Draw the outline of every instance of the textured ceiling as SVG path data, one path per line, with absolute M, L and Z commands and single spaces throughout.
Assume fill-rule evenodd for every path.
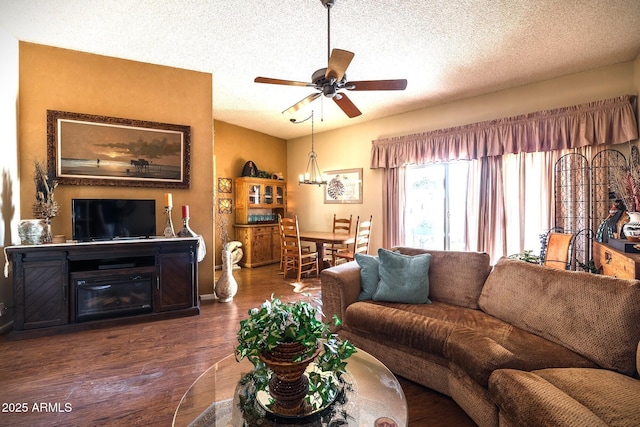
M 325 121 L 316 120 L 316 131 L 322 131 L 414 110 L 446 102 L 634 59 L 640 54 L 640 0 L 456 0 L 336 0 L 331 12 L 331 46 L 355 52 L 355 56 L 346 73 L 350 80 L 365 80 L 407 78 L 408 84 L 406 91 L 372 92 L 348 92 L 350 98 L 364 114 L 351 120 L 330 100 L 317 100 L 292 116 L 280 112 L 314 92 L 313 88 L 254 84 L 256 75 L 309 82 L 314 70 L 327 66 L 327 11 L 318 0 L 0 0 L 0 25 L 18 40 L 140 61 L 213 73 L 213 110 L 215 119 L 287 139 L 310 133 L 309 127 L 290 124 L 289 118 L 305 119 L 313 108 Z

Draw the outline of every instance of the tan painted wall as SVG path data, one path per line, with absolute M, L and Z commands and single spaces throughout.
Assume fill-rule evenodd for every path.
M 161 232 L 164 226 L 163 197 L 165 192 L 173 193 L 174 210 L 173 221 L 177 230 L 181 225 L 179 207 L 185 203 L 191 206 L 191 229 L 204 236 L 209 254 L 199 266 L 199 294 L 205 294 L 213 292 L 213 258 L 210 253 L 213 243 L 213 219 L 212 215 L 213 169 L 212 78 L 210 74 L 90 54 L 28 43 L 20 42 L 19 144 L 20 204 L 23 217 L 32 217 L 32 204 L 34 200 L 34 190 L 32 178 L 34 160 L 46 162 L 46 113 L 48 109 L 178 124 L 191 126 L 191 189 L 183 190 L 145 188 L 60 185 L 56 191 L 56 199 L 61 207 L 59 214 L 52 222 L 53 233 L 71 237 L 71 198 L 142 198 L 155 199 L 160 207 L 157 211 L 157 231 Z
M 214 151 L 216 166 L 216 186 L 218 177 L 235 178 L 240 176 L 245 163 L 250 160 L 254 162 L 259 169 L 275 173 L 282 173 L 287 179 L 287 144 L 285 140 L 241 127 L 218 121 L 214 121 L 215 135 L 215 147 Z M 228 216 L 228 229 L 229 235 L 233 240 L 234 232 L 233 225 L 235 216 L 235 212 Z M 221 246 L 216 235 L 216 265 L 221 265 Z M 233 197 L 233 192 L 231 196 L 220 195 L 219 197 Z
M 547 109 L 579 104 L 627 94 L 636 95 L 640 92 L 639 60 L 635 60 L 636 75 L 634 80 L 634 62 L 625 63 L 554 79 L 423 109 L 408 113 L 364 123 L 323 133 L 321 125 L 316 126 L 315 146 L 320 167 L 324 170 L 363 168 L 363 204 L 336 205 L 323 203 L 323 189 L 313 186 L 299 186 L 294 182 L 288 183 L 289 206 L 299 217 L 301 228 L 330 230 L 333 215 L 374 216 L 374 228 L 370 252 L 375 253 L 382 244 L 382 171 L 369 169 L 372 141 L 380 138 L 403 135 L 456 126 Z M 288 141 L 288 173 L 292 178 L 303 172 L 306 165 L 307 154 L 310 149 L 310 136 Z M 355 93 L 350 99 L 357 105 L 357 97 Z M 402 96 L 402 94 L 389 92 L 388 96 Z

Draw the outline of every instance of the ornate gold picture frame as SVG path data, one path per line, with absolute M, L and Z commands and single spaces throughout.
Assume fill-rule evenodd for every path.
M 49 172 L 54 174 L 59 184 L 145 187 L 151 187 L 185 189 L 190 187 L 190 126 L 145 121 L 51 110 L 47 110 L 47 155 Z

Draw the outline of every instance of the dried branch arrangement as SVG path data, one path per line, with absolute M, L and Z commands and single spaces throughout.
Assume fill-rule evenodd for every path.
M 48 173 L 37 160 L 34 165 L 35 170 L 34 175 L 34 179 L 36 190 L 36 202 L 33 206 L 33 211 L 36 218 L 43 219 L 49 219 L 57 215 L 59 208 L 58 204 L 54 199 L 54 191 L 58 184 L 52 173 Z

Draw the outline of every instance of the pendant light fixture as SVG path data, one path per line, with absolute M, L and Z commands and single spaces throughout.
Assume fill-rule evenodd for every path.
M 317 186 L 325 185 L 327 182 L 320 169 L 317 162 L 317 154 L 314 150 L 314 113 L 312 109 L 311 115 L 302 121 L 298 121 L 295 119 L 289 119 L 293 124 L 303 123 L 310 119 L 311 119 L 311 150 L 308 154 L 308 160 L 306 170 L 304 174 L 300 173 L 298 183 L 301 184 L 319 185 Z

